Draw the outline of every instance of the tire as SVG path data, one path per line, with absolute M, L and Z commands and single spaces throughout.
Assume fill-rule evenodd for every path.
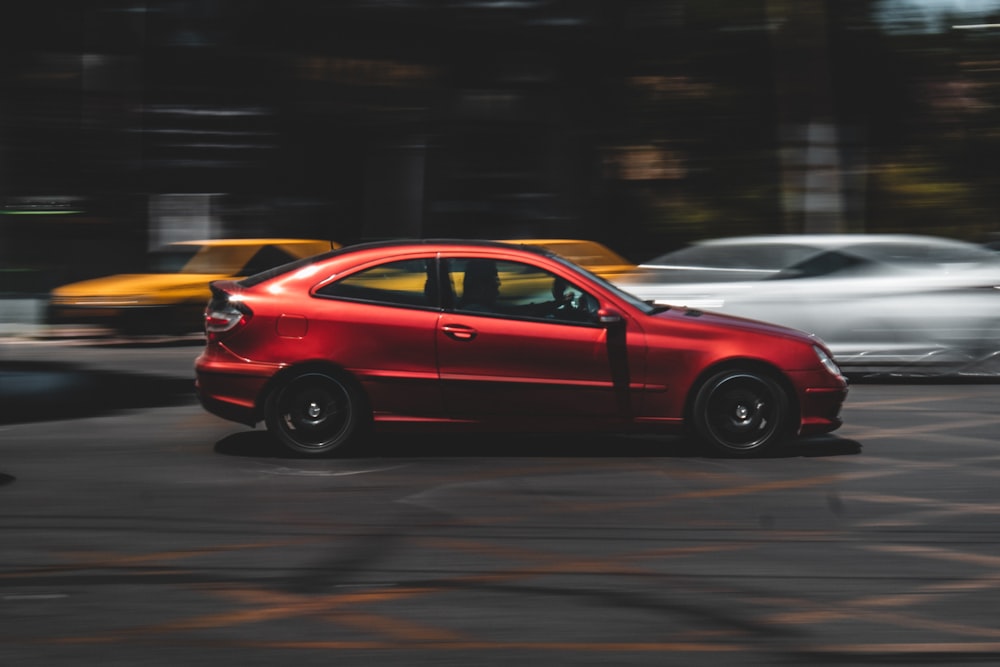
M 769 375 L 753 370 L 730 369 L 717 373 L 709 378 L 700 386 L 694 399 L 692 416 L 695 432 L 702 441 L 718 451 L 731 455 L 746 456 L 762 452 L 785 438 L 789 416 L 789 399 L 785 390 Z
M 322 371 L 306 371 L 293 376 L 279 384 L 269 395 L 265 405 L 265 420 L 268 430 L 285 446 L 297 453 L 316 456 L 336 451 L 342 453 L 354 445 L 367 422 L 364 405 L 360 392 L 347 382 Z

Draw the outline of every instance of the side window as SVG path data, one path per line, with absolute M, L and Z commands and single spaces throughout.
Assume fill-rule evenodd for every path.
M 266 245 L 256 252 L 254 255 L 240 271 L 240 275 L 250 276 L 292 261 L 296 258 L 284 250 L 271 245 Z
M 321 287 L 316 293 L 320 296 L 351 299 L 393 305 L 420 306 L 437 306 L 438 300 L 436 281 L 429 280 L 434 259 L 413 259 L 386 263 L 356 272 Z
M 829 251 L 816 254 L 803 261 L 789 267 L 776 274 L 772 279 L 786 279 L 807 278 L 830 275 L 865 264 L 863 260 L 854 256 L 836 251 Z
M 476 258 L 449 260 L 448 271 L 455 292 L 455 311 L 494 314 L 507 316 L 578 322 L 593 322 L 598 300 L 564 279 L 538 267 L 523 263 Z

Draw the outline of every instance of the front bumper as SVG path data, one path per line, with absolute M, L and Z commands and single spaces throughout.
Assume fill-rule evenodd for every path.
M 849 391 L 848 380 L 841 375 L 833 375 L 825 370 L 818 370 L 795 374 L 793 381 L 800 389 L 798 397 L 800 412 L 800 420 L 799 435 L 812 435 L 826 433 L 836 430 L 842 425 L 841 411 Z

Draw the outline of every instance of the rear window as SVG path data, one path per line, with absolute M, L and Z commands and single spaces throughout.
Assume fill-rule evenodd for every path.
M 837 251 L 829 251 L 816 254 L 783 270 L 771 277 L 774 279 L 790 279 L 820 277 L 854 269 L 859 269 L 872 264 L 860 257 Z
M 434 259 L 420 258 L 390 262 L 356 272 L 326 285 L 317 290 L 317 295 L 329 297 L 350 299 L 382 304 L 410 306 L 430 306 L 437 305 L 439 299 L 438 286 L 432 278 L 433 274 Z
M 191 274 L 222 274 L 234 276 L 239 275 L 244 266 L 257 249 L 252 246 L 202 246 L 198 251 L 183 268 L 181 272 Z
M 284 250 L 272 245 L 267 245 L 259 249 L 243 268 L 240 272 L 241 275 L 251 275 L 288 263 L 298 258 Z
M 191 260 L 199 250 L 200 246 L 189 245 L 191 246 L 170 246 L 150 253 L 147 258 L 147 272 L 152 273 L 179 273 Z

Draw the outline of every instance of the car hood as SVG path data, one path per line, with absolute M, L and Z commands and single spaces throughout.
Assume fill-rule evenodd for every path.
M 72 283 L 55 288 L 52 292 L 53 296 L 67 297 L 104 296 L 110 297 L 152 294 L 165 291 L 189 291 L 194 295 L 209 295 L 208 283 L 214 280 L 230 277 L 229 276 L 212 274 L 119 274 Z
M 696 320 L 701 327 L 709 327 L 731 331 L 736 330 L 751 334 L 758 334 L 783 337 L 791 340 L 818 343 L 826 347 L 817 336 L 794 328 L 772 323 L 717 312 L 705 311 L 699 309 L 683 307 L 671 307 L 652 316 L 657 320 L 675 322 Z

